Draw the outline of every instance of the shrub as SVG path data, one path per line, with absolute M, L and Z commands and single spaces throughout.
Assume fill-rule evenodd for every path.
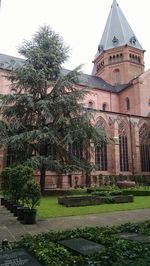
M 150 190 L 145 190 L 131 189 L 125 189 L 127 190 L 123 190 L 122 193 L 125 195 L 130 195 L 131 194 L 135 196 L 150 196 Z
M 3 177 L 3 186 L 4 194 L 7 194 L 8 196 L 12 201 L 12 202 L 17 203 L 21 200 L 23 193 L 23 188 L 27 181 L 32 179 L 34 178 L 34 174 L 33 169 L 27 166 L 21 165 L 16 165 L 18 166 L 9 167 L 5 168 L 2 175 Z
M 100 196 L 109 196 L 122 195 L 123 194 L 121 190 L 115 190 L 113 191 L 109 190 L 107 191 L 95 191 L 91 193 L 91 195 Z
M 32 209 L 36 208 L 40 203 L 41 194 L 40 189 L 40 185 L 33 180 L 29 180 L 24 186 L 23 191 L 24 204 L 29 208 Z

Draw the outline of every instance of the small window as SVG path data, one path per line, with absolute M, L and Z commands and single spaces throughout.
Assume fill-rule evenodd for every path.
M 103 103 L 102 108 L 103 111 L 107 111 L 108 110 L 108 106 L 107 103 Z
M 126 99 L 126 109 L 129 110 L 130 108 L 130 101 L 128 97 Z
M 17 90 L 16 92 L 16 89 L 11 89 L 10 94 L 16 94 Z
M 150 98 L 148 101 L 148 105 L 150 106 Z
M 93 103 L 94 102 L 90 101 L 88 103 L 88 108 L 93 108 Z

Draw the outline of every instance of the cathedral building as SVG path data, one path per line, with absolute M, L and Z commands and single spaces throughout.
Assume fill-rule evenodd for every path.
M 93 69 L 91 75 L 81 74 L 79 86 L 83 87 L 88 86 L 91 92 L 85 97 L 84 102 L 85 107 L 92 109 L 95 111 L 94 123 L 96 127 L 103 127 L 107 136 L 114 139 L 114 143 L 103 144 L 101 147 L 95 147 L 91 142 L 91 146 L 93 152 L 90 159 L 92 164 L 96 165 L 96 170 L 92 172 L 91 182 L 97 185 L 99 181 L 98 177 L 102 175 L 104 176 L 133 175 L 146 177 L 144 178 L 150 181 L 150 86 L 150 70 L 144 71 L 144 54 L 145 52 L 128 22 L 116 0 L 113 0 L 109 15 L 93 62 Z M 59 176 L 55 173 L 47 172 L 46 183 L 47 188 L 64 188 L 85 185 L 84 177 L 79 173 L 75 173 L 71 175 L 63 175 Z M 11 93 L 8 83 L 3 74 L 7 74 L 13 65 L 23 63 L 22 59 L 16 58 L 8 55 L 0 54 L 0 93 Z M 0 168 L 2 169 L 8 162 L 7 153 L 1 150 L 0 157 Z M 35 176 L 38 178 L 38 171 Z

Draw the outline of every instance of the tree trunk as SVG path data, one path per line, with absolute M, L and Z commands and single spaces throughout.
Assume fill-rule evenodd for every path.
M 42 167 L 40 170 L 40 180 L 41 194 L 44 195 L 45 187 L 45 182 L 46 172 L 45 167 Z
M 86 187 L 91 187 L 91 176 L 89 172 L 86 172 Z

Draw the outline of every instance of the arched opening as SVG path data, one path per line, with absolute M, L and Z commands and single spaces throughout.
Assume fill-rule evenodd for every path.
M 126 101 L 126 110 L 130 110 L 130 101 L 128 97 L 127 97 L 125 101 Z
M 93 100 L 92 102 L 91 99 L 88 103 L 88 108 L 93 108 L 94 106 Z
M 97 170 L 102 171 L 107 171 L 107 144 L 104 142 L 103 142 L 99 145 L 95 146 L 95 165 Z M 104 135 L 106 135 L 105 126 L 105 122 L 103 118 L 99 118 L 98 122 L 96 123 L 96 127 L 102 129 Z
M 102 105 L 102 109 L 103 111 L 107 111 L 108 109 L 108 104 L 107 103 L 103 103 Z
M 130 170 L 129 169 L 128 156 L 128 142 L 127 133 L 124 123 L 122 123 L 124 122 L 120 123 L 119 128 L 119 147 L 120 163 L 120 170 L 121 172 L 126 171 Z
M 144 123 L 142 127 L 141 127 L 139 132 L 140 148 L 141 164 L 141 168 L 142 172 L 150 172 L 150 129 L 146 123 Z

